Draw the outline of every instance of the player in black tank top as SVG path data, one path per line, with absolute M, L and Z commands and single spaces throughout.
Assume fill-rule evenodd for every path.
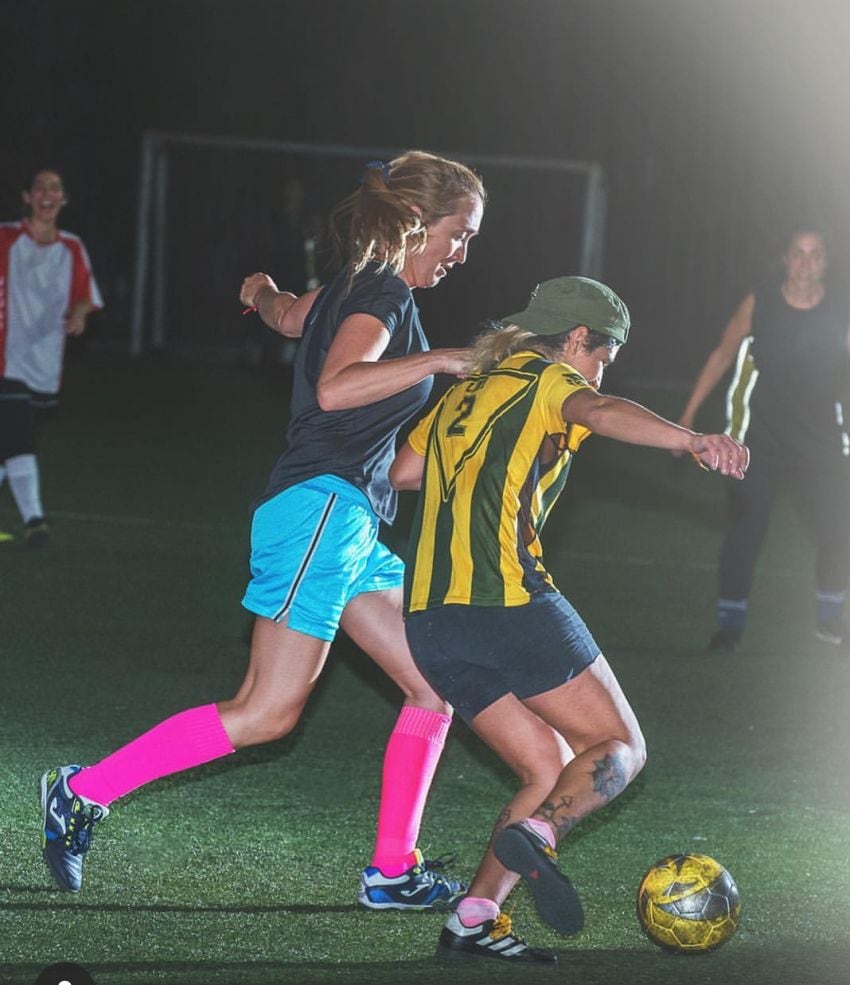
M 850 444 L 845 427 L 844 403 L 850 347 L 850 307 L 846 293 L 825 285 L 826 253 L 822 233 L 802 228 L 790 236 L 784 256 L 784 276 L 746 296 L 731 319 L 717 348 L 711 353 L 696 382 L 680 423 L 691 427 L 698 408 L 734 362 L 735 370 L 728 397 L 729 433 L 748 444 L 751 452 L 751 466 L 744 481 L 730 487 L 730 520 L 720 554 L 717 628 L 709 643 L 710 650 L 733 650 L 741 643 L 757 556 L 767 528 L 772 501 L 779 485 L 788 485 L 806 516 L 815 542 L 816 634 L 821 641 L 847 649 L 850 639 L 843 615 L 850 569 Z

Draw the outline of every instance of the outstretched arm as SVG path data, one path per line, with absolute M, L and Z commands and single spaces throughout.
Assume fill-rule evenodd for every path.
M 749 294 L 743 300 L 729 321 L 718 345 L 711 353 L 700 371 L 679 422 L 683 427 L 692 428 L 698 410 L 731 366 L 743 341 L 752 332 L 752 321 L 755 299 L 753 294 Z
M 675 452 L 689 452 L 706 468 L 738 479 L 742 479 L 749 463 L 749 453 L 746 447 L 727 435 L 721 434 L 706 435 L 700 434 L 664 419 L 641 405 L 627 399 L 599 394 L 593 390 L 583 389 L 574 393 L 563 402 L 562 413 L 566 422 L 579 424 L 600 435 L 629 443 L 664 449 Z
M 304 321 L 321 287 L 297 296 L 289 292 L 280 292 L 272 278 L 263 273 L 255 273 L 245 278 L 240 293 L 240 300 L 243 304 L 256 308 L 258 314 L 267 326 L 285 337 L 300 338 L 303 333 Z

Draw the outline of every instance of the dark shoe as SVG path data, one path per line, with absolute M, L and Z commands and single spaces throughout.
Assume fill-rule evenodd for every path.
M 708 647 L 708 652 L 720 652 L 731 653 L 738 649 L 743 635 L 743 631 L 732 627 L 721 627 L 714 633 L 709 642 Z
M 34 548 L 44 546 L 47 542 L 49 538 L 49 530 L 46 522 L 43 517 L 36 517 L 29 520 L 25 526 L 25 539 L 27 547 Z
M 815 632 L 815 636 L 820 641 L 842 649 L 847 649 L 850 644 L 850 631 L 846 622 L 840 618 L 835 620 L 826 620 L 818 622 Z
M 507 868 L 519 874 L 531 892 L 540 917 L 551 927 L 562 934 L 575 934 L 584 927 L 584 916 L 581 902 L 569 879 L 558 869 L 557 854 L 547 841 L 531 828 L 521 822 L 507 826 L 493 839 L 493 850 L 499 862 Z
M 494 919 L 470 928 L 463 925 L 454 912 L 449 918 L 440 935 L 436 955 L 439 960 L 449 962 L 487 958 L 515 964 L 532 964 L 557 967 L 558 958 L 556 954 L 532 948 L 519 938 L 512 934 L 511 918 L 502 912 Z

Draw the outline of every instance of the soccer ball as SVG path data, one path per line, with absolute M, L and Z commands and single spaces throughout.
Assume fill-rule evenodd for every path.
M 702 854 L 669 855 L 651 867 L 641 881 L 637 896 L 637 913 L 641 926 L 652 941 L 663 949 L 679 953 L 701 953 L 715 949 L 724 943 L 734 934 L 739 922 L 741 906 L 738 889 L 729 872 L 713 858 Z

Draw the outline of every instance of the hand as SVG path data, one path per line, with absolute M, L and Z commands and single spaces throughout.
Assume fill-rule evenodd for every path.
M 438 365 L 435 371 L 456 376 L 461 379 L 467 376 L 473 365 L 473 353 L 471 348 L 457 348 L 455 349 L 438 349 L 432 350 L 432 354 L 438 359 Z
M 86 323 L 86 313 L 82 311 L 71 311 L 66 315 L 64 323 L 64 329 L 67 336 L 79 336 L 84 332 Z
M 726 434 L 705 435 L 697 434 L 690 440 L 688 450 L 701 467 L 737 479 L 743 479 L 749 463 L 749 449 Z
M 264 273 L 258 272 L 246 277 L 243 281 L 239 297 L 241 303 L 250 307 L 256 307 L 256 297 L 260 290 L 268 286 L 277 292 L 277 286 L 270 276 Z

